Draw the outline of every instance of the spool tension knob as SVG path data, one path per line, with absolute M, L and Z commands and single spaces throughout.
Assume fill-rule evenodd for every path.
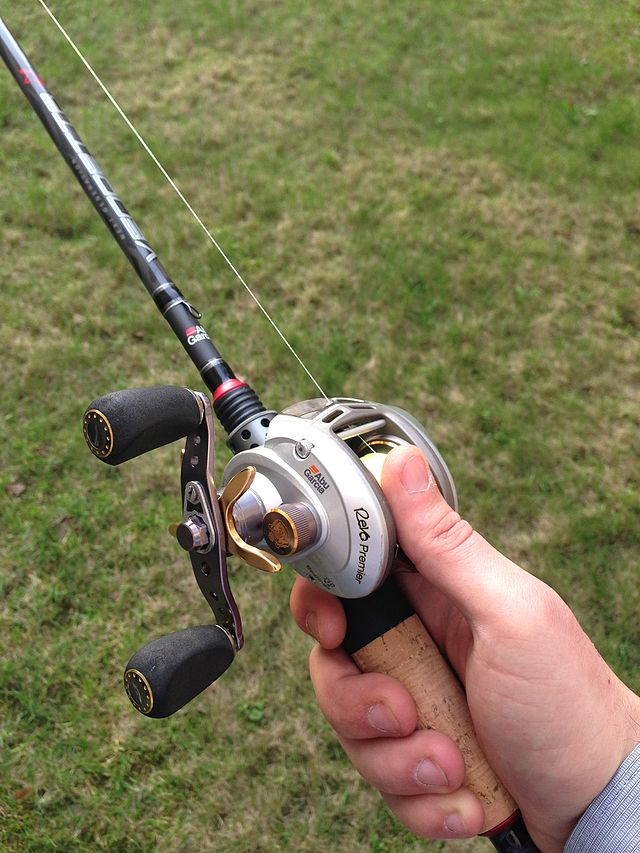
M 314 515 L 309 506 L 303 503 L 290 503 L 271 510 L 264 516 L 263 525 L 264 538 L 271 549 L 278 555 L 289 556 L 308 548 L 317 540 L 318 526 Z

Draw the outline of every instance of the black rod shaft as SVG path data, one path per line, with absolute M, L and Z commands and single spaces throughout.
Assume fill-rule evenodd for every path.
M 200 315 L 185 299 L 171 279 L 141 231 L 61 109 L 5 24 L 0 17 L 0 55 L 25 96 L 88 197 L 138 275 L 150 295 L 199 371 L 205 384 L 214 393 L 236 376 L 212 343 L 200 320 Z

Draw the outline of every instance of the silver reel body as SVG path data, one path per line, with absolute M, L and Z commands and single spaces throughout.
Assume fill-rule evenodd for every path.
M 315 399 L 295 404 L 271 420 L 264 445 L 241 451 L 226 466 L 223 476 L 223 487 L 243 469 L 254 468 L 256 473 L 251 486 L 235 504 L 233 511 L 236 526 L 242 540 L 277 556 L 319 587 L 343 598 L 360 598 L 374 591 L 389 574 L 396 550 L 395 525 L 379 484 L 367 466 L 373 457 L 386 454 L 392 447 L 408 443 L 419 447 L 426 456 L 439 488 L 450 506 L 457 508 L 455 485 L 443 458 L 421 425 L 408 413 L 396 407 L 349 398 Z

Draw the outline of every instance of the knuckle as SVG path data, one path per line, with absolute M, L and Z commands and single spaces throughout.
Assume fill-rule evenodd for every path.
M 359 704 L 354 708 L 340 699 L 336 701 L 335 697 L 332 697 L 321 706 L 321 710 L 327 721 L 341 741 L 346 740 L 358 740 L 370 738 L 371 734 L 366 719 L 366 709 Z
M 551 627 L 560 632 L 572 628 L 576 622 L 574 615 L 559 594 L 545 583 L 536 578 L 529 584 L 530 588 L 528 599 L 529 612 L 533 612 L 536 618 L 547 630 Z
M 470 524 L 451 508 L 447 508 L 440 518 L 429 528 L 424 537 L 423 546 L 443 553 L 449 553 L 457 550 L 467 543 L 474 534 L 474 531 Z

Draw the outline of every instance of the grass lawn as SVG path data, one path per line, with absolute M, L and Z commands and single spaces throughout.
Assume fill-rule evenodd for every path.
M 240 0 L 118 3 L 57 0 L 52 6 L 329 394 L 378 399 L 404 407 L 422 421 L 443 452 L 456 479 L 463 513 L 495 544 L 559 590 L 618 675 L 640 690 L 639 494 L 640 132 L 637 57 L 640 18 L 637 3 L 426 0 Z M 132 710 L 119 684 L 129 654 L 152 637 L 211 619 L 186 558 L 165 530 L 180 515 L 177 445 L 110 471 L 84 448 L 80 418 L 87 402 L 113 388 L 167 383 L 199 387 L 197 376 L 2 65 L 0 72 L 0 244 L 2 255 L 0 539 L 0 848 L 12 851 L 372 851 L 483 851 L 489 842 L 424 843 L 402 831 L 346 761 L 314 703 L 305 665 L 311 643 L 292 626 L 287 603 L 292 573 L 269 578 L 237 564 L 232 579 L 245 624 L 247 644 L 222 682 L 165 722 L 145 720 Z M 270 409 L 318 393 L 207 242 L 36 2 L 4 3 L 6 20 L 188 299 L 202 310 L 207 328 L 230 364 L 248 378 Z M 229 455 L 220 439 L 220 470 Z

